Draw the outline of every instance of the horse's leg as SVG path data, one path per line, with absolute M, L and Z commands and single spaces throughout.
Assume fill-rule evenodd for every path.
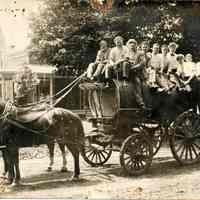
M 74 173 L 72 178 L 75 179 L 73 180 L 79 179 L 80 172 L 79 157 L 79 151 L 77 147 L 75 146 L 77 145 L 67 144 L 67 146 L 69 150 L 72 154 L 74 161 Z
M 2 157 L 4 165 L 4 171 L 2 175 L 4 176 L 2 177 L 6 177 L 7 171 L 8 173 L 8 166 L 9 168 L 8 163 L 6 156 L 6 151 L 4 150 L 2 150 Z
M 19 185 L 20 183 L 21 176 L 20 176 L 19 161 L 19 149 L 16 149 L 13 153 L 14 162 L 15 172 L 15 178 L 13 184 L 14 185 Z
M 48 143 L 47 145 L 49 150 L 49 154 L 50 160 L 49 167 L 48 165 L 47 171 L 52 171 L 52 167 L 54 163 L 54 149 L 55 143 Z
M 14 167 L 14 162 L 13 155 L 12 153 L 13 149 L 6 149 L 5 153 L 4 151 L 5 154 L 4 154 L 6 158 L 8 174 L 8 178 L 6 182 L 6 184 L 12 184 L 15 176 Z
M 67 172 L 67 166 L 66 168 L 67 162 L 66 156 L 65 145 L 62 143 L 58 143 L 60 149 L 62 154 L 63 164 L 62 169 L 61 167 L 61 172 Z

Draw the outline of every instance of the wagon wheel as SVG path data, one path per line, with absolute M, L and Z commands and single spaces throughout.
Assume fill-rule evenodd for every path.
M 159 125 L 154 126 L 156 125 L 151 126 L 151 125 L 147 127 L 145 124 L 144 126 L 143 126 L 148 133 L 151 139 L 153 148 L 153 156 L 156 155 L 156 154 L 160 148 L 162 144 L 164 136 L 164 132 L 163 128 Z
M 172 128 L 171 126 L 170 133 L 171 133 L 169 143 L 170 141 L 170 146 L 172 153 L 174 157 L 180 164 L 184 165 L 193 164 L 199 161 L 200 159 L 200 116 L 199 116 L 195 113 L 193 111 L 189 110 L 190 111 L 185 112 L 178 117 L 174 122 Z
M 82 156 L 85 161 L 92 166 L 102 166 L 103 164 L 107 162 L 110 157 L 112 153 L 112 144 L 111 142 L 107 143 L 107 144 L 96 141 L 96 136 L 87 136 L 85 140 L 85 145 L 82 151 Z
M 126 138 L 127 139 L 123 142 L 122 146 L 120 150 L 120 163 L 126 173 L 130 175 L 141 175 L 145 173 L 149 168 L 151 166 L 153 155 L 153 148 L 149 138 L 141 133 L 136 133 Z

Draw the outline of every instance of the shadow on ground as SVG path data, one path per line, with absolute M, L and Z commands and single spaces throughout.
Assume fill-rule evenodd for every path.
M 119 164 L 106 164 L 102 167 L 95 168 L 93 167 L 86 169 L 91 172 L 85 175 L 87 176 L 85 177 L 93 175 L 97 176 L 101 175 L 105 179 L 106 178 L 111 181 L 112 181 L 113 177 L 117 176 L 118 177 L 128 177 L 134 179 L 139 178 L 137 179 L 144 178 L 153 178 L 164 177 L 175 176 L 183 174 L 189 174 L 200 170 L 200 163 L 197 163 L 192 165 L 182 166 L 175 160 L 171 157 L 156 157 L 158 158 L 154 158 L 151 166 L 146 174 L 136 177 L 131 177 L 123 172 L 123 170 Z
M 9 192 L 16 191 L 29 191 L 40 190 L 60 188 L 72 187 L 77 186 L 82 187 L 99 185 L 97 184 L 108 182 L 117 182 L 117 177 L 121 177 L 121 178 L 125 177 L 131 179 L 136 179 L 140 180 L 144 178 L 152 179 L 157 178 L 168 178 L 179 175 L 184 174 L 190 174 L 196 171 L 200 171 L 200 165 L 198 164 L 185 166 L 181 166 L 171 157 L 158 157 L 153 160 L 152 165 L 149 170 L 148 173 L 141 176 L 135 177 L 131 177 L 125 174 L 122 170 L 120 164 L 106 164 L 100 167 L 92 167 L 88 166 L 82 168 L 81 172 L 81 176 L 79 181 L 71 181 L 72 172 L 62 173 L 59 171 L 48 172 L 36 175 L 29 176 L 22 179 L 22 185 L 13 189 Z
M 24 191 L 28 191 L 41 190 L 50 189 L 61 188 L 77 186 L 90 186 L 95 185 L 100 183 L 99 181 L 95 180 L 90 180 L 86 178 L 81 178 L 78 180 L 71 180 L 71 178 L 73 174 L 72 172 L 61 173 L 60 171 L 56 171 L 48 173 L 47 173 L 31 176 L 30 176 L 26 178 L 22 178 L 21 183 L 19 186 L 14 187 L 13 186 L 9 192 Z

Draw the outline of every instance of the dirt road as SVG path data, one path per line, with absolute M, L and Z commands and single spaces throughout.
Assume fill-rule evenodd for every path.
M 138 177 L 125 177 L 120 169 L 119 162 L 118 153 L 114 153 L 109 161 L 105 166 L 97 168 L 90 167 L 81 158 L 81 179 L 77 182 L 70 181 L 70 177 L 72 174 L 73 166 L 71 154 L 68 158 L 68 166 L 69 172 L 65 173 L 59 172 L 62 161 L 58 152 L 56 156 L 54 170 L 51 172 L 46 172 L 45 170 L 48 164 L 48 155 L 42 158 L 38 158 L 23 160 L 21 160 L 22 184 L 19 188 L 1 188 L 0 198 L 58 198 L 81 199 L 153 199 L 185 199 L 189 200 L 196 199 L 200 199 L 200 182 L 199 178 L 200 174 L 200 165 L 181 167 L 172 158 L 169 149 L 165 147 L 161 149 L 157 156 L 155 158 L 148 174 Z M 41 148 L 43 153 L 48 150 L 44 148 Z M 1 161 L 0 168 L 2 171 L 2 163 Z M 31 150 L 36 152 L 36 148 Z
M 138 177 L 128 177 L 123 174 L 119 164 L 119 153 L 113 153 L 109 161 L 102 167 L 95 168 L 89 166 L 81 157 L 81 176 L 79 182 L 74 182 L 70 180 L 73 168 L 73 161 L 70 153 L 68 156 L 68 168 L 69 172 L 65 173 L 61 173 L 60 170 L 62 161 L 59 150 L 56 151 L 55 164 L 52 172 L 45 171 L 47 168 L 49 161 L 46 147 L 20 149 L 21 159 L 20 166 L 22 174 L 22 186 L 15 188 L 11 188 L 0 185 L 0 198 L 57 198 L 80 199 L 139 199 L 143 200 L 146 199 L 151 200 L 158 199 L 162 200 L 177 199 L 186 199 L 184 200 L 200 199 L 200 164 L 182 167 L 173 159 L 169 148 L 166 146 L 161 148 L 159 152 L 154 159 L 148 174 Z M 2 173 L 2 162 L 0 162 L 0 173 Z

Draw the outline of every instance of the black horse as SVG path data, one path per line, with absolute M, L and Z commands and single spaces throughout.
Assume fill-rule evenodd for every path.
M 59 141 L 57 142 L 62 156 L 62 166 L 60 171 L 63 172 L 67 172 L 67 158 L 66 160 L 67 151 L 64 144 L 61 142 Z M 48 172 L 51 172 L 53 168 L 54 160 L 54 155 L 55 143 L 53 142 L 48 144 L 47 145 L 49 152 L 49 157 L 50 161 L 48 166 L 47 169 Z M 4 146 L 2 146 L 2 156 L 4 164 L 4 169 L 2 174 L 2 178 L 6 178 L 6 176 L 8 172 L 8 165 L 6 161 L 6 154 L 4 150 Z
M 65 109 L 61 108 L 49 108 L 48 110 L 40 112 L 31 112 L 31 111 L 27 114 L 16 117 L 16 112 L 11 109 L 7 109 L 8 105 L 4 102 L 0 102 L 0 145 L 6 147 L 3 151 L 3 155 L 5 159 L 5 166 L 8 170 L 8 181 L 11 185 L 11 183 L 18 184 L 20 180 L 19 157 L 19 148 L 26 147 L 31 147 L 34 145 L 46 144 L 52 149 L 55 141 L 63 145 L 63 147 L 67 146 L 72 155 L 74 159 L 74 173 L 73 177 L 78 178 L 80 173 L 79 160 L 79 154 L 82 149 L 84 142 L 84 132 L 81 120 L 78 116 L 71 112 Z

